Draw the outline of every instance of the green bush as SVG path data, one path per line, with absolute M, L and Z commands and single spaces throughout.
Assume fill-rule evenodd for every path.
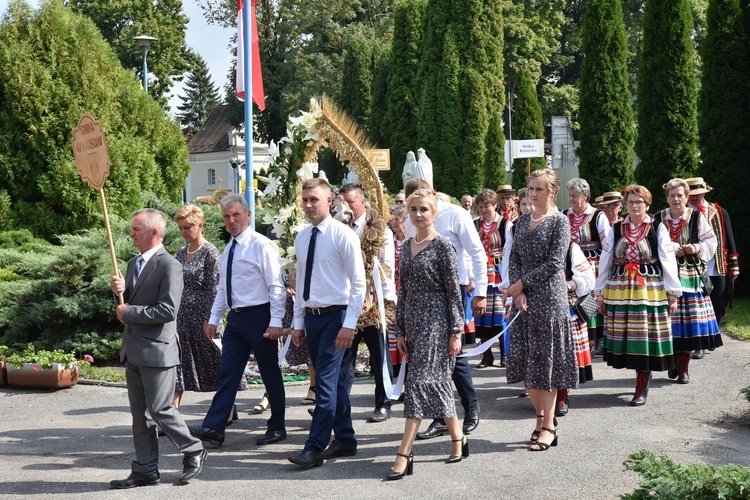
M 698 465 L 681 465 L 664 456 L 658 457 L 645 449 L 632 454 L 625 464 L 627 468 L 643 474 L 639 488 L 630 494 L 621 495 L 624 500 L 641 500 L 657 498 L 661 500 L 682 500 L 688 498 L 692 500 L 711 499 L 746 499 L 750 494 L 750 468 L 730 464 L 722 467 Z

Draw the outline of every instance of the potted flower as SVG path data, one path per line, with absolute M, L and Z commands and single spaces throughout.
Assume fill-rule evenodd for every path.
M 92 356 L 86 354 L 83 360 L 77 360 L 73 352 L 65 352 L 61 350 L 36 350 L 33 344 L 28 344 L 22 354 L 15 353 L 10 355 L 7 360 L 7 369 L 8 385 L 15 387 L 56 389 L 74 386 L 78 380 L 79 367 L 88 365 L 94 361 Z
M 3 386 L 7 385 L 7 372 L 5 364 L 6 364 L 6 359 L 9 348 L 6 346 L 0 344 L 0 386 Z

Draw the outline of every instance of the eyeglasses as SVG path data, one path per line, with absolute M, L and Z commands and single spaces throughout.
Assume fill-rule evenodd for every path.
M 645 201 L 643 200 L 628 200 L 627 203 L 630 206 L 640 206 L 645 204 Z

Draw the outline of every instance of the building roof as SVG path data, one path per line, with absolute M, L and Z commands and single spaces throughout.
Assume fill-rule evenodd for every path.
M 230 150 L 230 146 L 228 133 L 232 132 L 236 128 L 228 122 L 228 115 L 229 111 L 227 105 L 217 105 L 211 112 L 206 122 L 190 140 L 188 146 L 190 154 L 218 152 Z

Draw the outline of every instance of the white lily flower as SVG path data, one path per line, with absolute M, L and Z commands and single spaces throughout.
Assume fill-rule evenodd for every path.
M 269 162 L 276 158 L 279 154 L 280 153 L 279 146 L 273 141 L 275 140 L 271 140 L 270 142 L 268 151 L 270 156 L 267 160 Z
M 287 228 L 285 224 L 277 222 L 273 222 L 273 234 L 279 238 L 283 237 L 286 233 L 287 232 Z
M 268 184 L 264 191 L 264 195 L 275 194 L 281 184 L 281 179 L 273 173 L 269 173 L 268 178 Z
M 314 126 L 310 129 L 308 129 L 303 141 L 306 141 L 311 140 L 317 142 L 320 140 L 320 131 Z
M 320 170 L 318 174 L 318 178 L 324 179 L 325 180 L 330 183 L 328 180 L 327 176 L 325 172 L 326 171 Z
M 294 210 L 294 206 L 288 206 L 280 209 L 279 213 L 276 220 L 277 222 L 282 223 L 286 222 L 291 216 Z
M 292 235 L 293 234 L 299 234 L 308 224 L 309 223 L 305 221 L 301 221 L 296 224 L 292 226 L 290 230 Z
M 287 248 L 286 253 L 289 259 L 296 259 L 296 251 L 294 246 L 291 246 Z
M 264 215 L 263 220 L 263 224 L 267 226 L 272 225 L 275 221 L 275 219 L 273 215 L 269 213 L 268 213 Z
M 314 177 L 314 174 L 318 172 L 318 163 L 308 162 L 302 164 L 301 169 L 298 169 L 296 173 L 303 182 L 310 179 Z

